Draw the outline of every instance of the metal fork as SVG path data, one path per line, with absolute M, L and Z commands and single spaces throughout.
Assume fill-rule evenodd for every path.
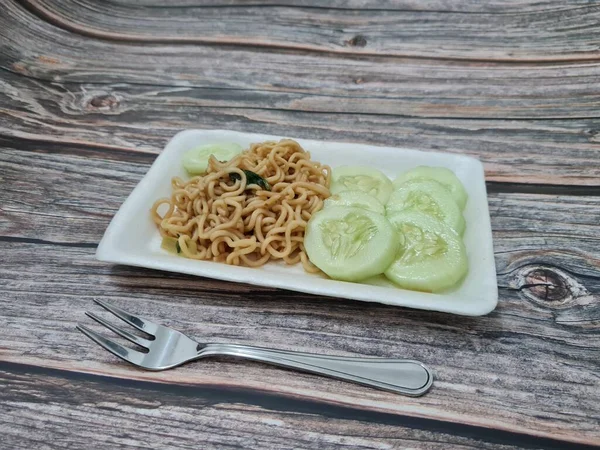
M 114 341 L 106 338 L 83 325 L 78 325 L 77 329 L 108 351 L 130 363 L 148 370 L 159 371 L 169 369 L 191 361 L 211 356 L 234 356 L 339 379 L 411 396 L 421 396 L 429 390 L 433 382 L 433 376 L 429 369 L 418 361 L 398 359 L 331 356 L 233 344 L 211 343 L 200 343 L 195 341 L 178 331 L 131 314 L 110 304 L 94 299 L 96 303 L 138 330 L 147 334 L 150 338 L 145 338 L 118 327 L 90 312 L 85 312 L 88 316 L 122 337 L 147 350 L 143 352 L 125 347 Z

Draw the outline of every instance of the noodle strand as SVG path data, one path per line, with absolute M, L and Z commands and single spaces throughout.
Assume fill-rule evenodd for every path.
M 271 141 L 251 145 L 249 149 L 227 162 L 220 162 L 211 155 L 206 175 L 196 176 L 187 181 L 174 177 L 171 182 L 173 190 L 170 199 L 158 199 L 151 208 L 151 215 L 162 236 L 175 238 L 183 256 L 193 259 L 209 260 L 257 268 L 271 260 L 282 260 L 287 264 L 301 263 L 307 272 L 315 273 L 319 271 L 308 259 L 303 246 L 304 234 L 308 220 L 323 207 L 323 201 L 329 197 L 331 169 L 327 166 L 311 160 L 310 155 L 296 141 L 285 139 L 278 142 Z M 250 184 L 245 171 L 254 172 L 269 183 L 271 190 L 265 190 L 257 184 Z M 169 206 L 162 216 L 158 209 L 165 209 L 165 205 Z

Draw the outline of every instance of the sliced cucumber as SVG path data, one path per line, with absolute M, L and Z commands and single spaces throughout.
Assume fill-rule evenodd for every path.
M 356 207 L 366 209 L 384 215 L 385 213 L 385 206 L 376 198 L 361 191 L 342 191 L 326 199 L 323 206 L 326 208 L 337 206 Z
M 164 236 L 161 242 L 161 248 L 162 248 L 170 253 L 179 254 L 181 251 L 178 243 L 178 239 L 174 238 L 175 237 Z
M 396 213 L 388 217 L 390 221 L 397 230 L 400 241 L 396 260 L 391 264 L 385 272 L 385 276 L 399 286 L 408 289 L 430 292 L 438 292 L 454 286 L 464 277 L 468 269 L 468 264 L 465 247 L 460 237 L 449 227 L 444 223 L 422 213 L 412 211 Z
M 431 180 L 422 180 L 414 179 L 406 182 L 400 185 L 391 195 L 386 207 L 386 214 L 390 215 L 395 212 L 411 210 L 421 212 L 446 223 L 460 235 L 463 234 L 465 227 L 465 221 L 459 208 L 446 188 L 438 182 Z
M 218 161 L 228 161 L 243 151 L 243 147 L 235 143 L 217 143 L 198 146 L 188 151 L 183 155 L 182 162 L 185 169 L 190 175 L 198 175 L 203 174 L 207 171 L 209 158 L 213 154 Z
M 304 246 L 310 261 L 329 276 L 334 279 L 350 281 L 359 281 L 383 273 L 395 258 L 398 246 L 398 238 L 395 230 L 385 216 L 365 209 L 352 207 L 334 206 L 318 212 L 309 220 L 305 234 Z
M 419 166 L 399 175 L 393 183 L 394 187 L 397 188 L 407 181 L 416 179 L 421 180 L 425 180 L 427 179 L 436 181 L 442 184 L 449 191 L 461 210 L 463 210 L 466 204 L 468 196 L 463 185 L 455 174 L 449 169 L 441 167 Z
M 343 191 L 362 191 L 378 199 L 382 204 L 386 203 L 393 189 L 392 181 L 384 174 L 380 171 L 374 168 L 357 166 L 342 166 L 332 170 L 332 181 L 330 190 L 333 195 Z

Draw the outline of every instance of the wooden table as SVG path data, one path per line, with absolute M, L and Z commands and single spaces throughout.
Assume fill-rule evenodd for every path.
M 0 448 L 241 448 L 248 449 L 429 448 L 591 448 L 600 441 L 600 4 L 586 0 L 413 1 L 409 0 L 304 0 L 268 2 L 179 0 L 175 1 L 0 0 L 0 258 Z M 442 151 L 478 157 L 485 164 L 500 294 L 498 309 L 485 317 L 471 318 L 341 300 L 96 262 L 94 251 L 110 219 L 174 133 L 187 128 L 224 129 Z M 437 375 L 433 391 L 421 398 L 409 398 L 329 379 L 231 359 L 213 359 L 158 374 L 137 370 L 97 347 L 74 329 L 77 322 L 91 323 L 83 314 L 94 307 L 93 297 L 106 300 L 200 338 L 331 354 L 416 358 L 429 364 Z

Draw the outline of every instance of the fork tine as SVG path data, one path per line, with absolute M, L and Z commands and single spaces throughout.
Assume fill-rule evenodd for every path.
M 133 343 L 138 345 L 142 347 L 149 348 L 152 341 L 138 336 L 131 333 L 114 325 L 98 316 L 90 312 L 86 312 L 87 317 L 88 316 L 97 322 L 103 325 L 115 333 L 119 335 Z
M 111 340 L 106 338 L 83 325 L 77 325 L 77 329 L 106 350 L 118 357 L 126 361 L 135 365 L 141 366 L 144 354 L 135 350 L 129 349 Z
M 140 317 L 135 316 L 117 307 L 97 299 L 93 299 L 96 303 L 104 308 L 127 323 L 141 331 L 145 332 L 151 335 L 155 335 L 157 331 L 159 326 L 156 324 Z

